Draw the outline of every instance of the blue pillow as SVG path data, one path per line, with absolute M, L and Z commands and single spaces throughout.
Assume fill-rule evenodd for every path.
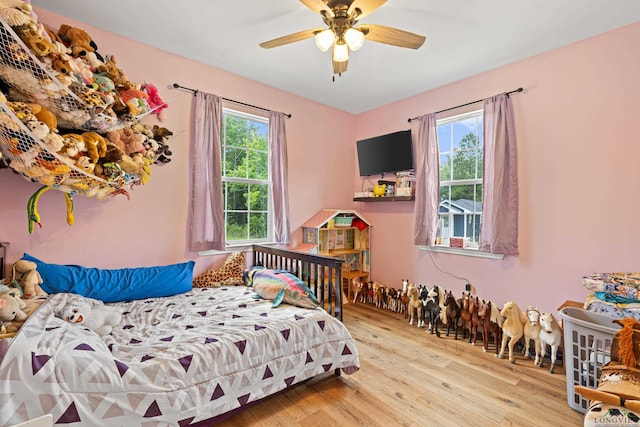
M 192 287 L 194 261 L 162 266 L 114 269 L 107 269 L 91 268 L 75 265 L 67 265 L 49 264 L 25 253 L 23 259 L 32 261 L 37 264 L 37 269 L 43 280 L 41 287 L 46 293 L 72 293 L 100 300 L 107 303 L 149 298 L 170 296 L 190 291 Z

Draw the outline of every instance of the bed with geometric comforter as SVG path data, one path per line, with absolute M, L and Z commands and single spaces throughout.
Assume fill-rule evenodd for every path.
M 189 292 L 171 297 L 157 298 L 110 304 L 124 309 L 122 321 L 110 334 L 102 337 L 88 328 L 67 322 L 54 315 L 71 300 L 86 298 L 73 294 L 53 294 L 29 317 L 13 339 L 0 341 L 0 425 L 10 425 L 50 413 L 56 425 L 79 426 L 134 426 L 173 425 L 177 426 L 210 425 L 219 417 L 316 375 L 340 369 L 349 375 L 359 369 L 358 353 L 350 334 L 340 320 L 328 314 L 323 308 L 307 309 L 284 304 L 274 308 L 271 301 L 255 299 L 251 287 L 238 286 L 215 288 L 195 288 Z

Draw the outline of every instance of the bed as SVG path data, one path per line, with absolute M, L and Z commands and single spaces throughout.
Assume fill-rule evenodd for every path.
M 272 301 L 255 298 L 251 288 L 244 286 L 225 286 L 217 288 L 195 288 L 174 296 L 107 303 L 124 309 L 123 321 L 109 335 L 101 336 L 89 329 L 63 321 L 54 313 L 71 300 L 88 298 L 70 293 L 53 293 L 30 315 L 13 338 L 0 341 L 0 425 L 12 425 L 46 414 L 53 414 L 54 425 L 83 426 L 135 426 L 142 425 L 209 426 L 252 404 L 293 385 L 319 375 L 352 374 L 360 368 L 357 347 L 342 322 L 341 260 L 254 245 L 250 263 L 272 269 L 284 269 L 298 276 L 313 290 L 320 303 L 320 308 L 308 309 L 285 304 L 272 308 Z

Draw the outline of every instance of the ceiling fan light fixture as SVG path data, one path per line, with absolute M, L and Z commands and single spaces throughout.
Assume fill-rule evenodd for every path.
M 335 39 L 335 33 L 330 29 L 326 29 L 326 30 L 319 32 L 315 35 L 315 42 L 317 46 L 322 52 L 326 52 L 333 44 Z
M 344 38 L 350 50 L 355 51 L 359 49 L 363 45 L 365 38 L 364 34 L 360 30 L 353 28 L 348 28 L 344 35 Z
M 338 62 L 343 62 L 348 61 L 349 57 L 349 49 L 347 45 L 343 42 L 338 42 L 334 45 L 333 52 L 333 61 Z

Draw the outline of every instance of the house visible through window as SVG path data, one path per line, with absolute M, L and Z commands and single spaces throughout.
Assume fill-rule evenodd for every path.
M 267 118 L 234 111 L 224 108 L 223 113 L 222 146 L 222 177 L 226 241 L 228 245 L 239 245 L 251 243 L 272 241 L 272 222 L 270 193 L 269 158 L 269 123 Z
M 466 247 L 470 249 L 477 249 L 482 219 L 482 182 L 483 148 L 482 134 L 483 130 L 483 112 L 482 110 L 452 117 L 438 121 L 437 128 L 440 162 L 440 196 L 438 220 L 438 227 L 436 245 Z

